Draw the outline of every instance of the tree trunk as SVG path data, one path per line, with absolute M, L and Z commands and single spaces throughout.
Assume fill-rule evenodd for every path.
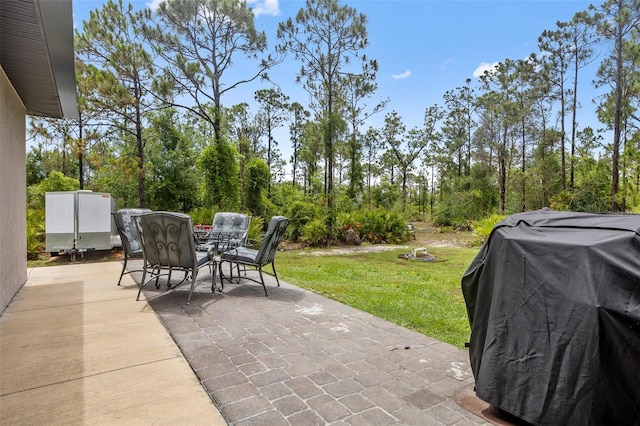
M 525 126 L 525 122 L 523 119 L 522 124 L 522 163 L 521 167 L 522 175 L 522 192 L 521 197 L 522 195 L 521 203 L 522 201 L 522 212 L 526 212 L 526 175 L 525 177 L 526 169 L 526 146 L 525 139 L 526 131 Z
M 576 137 L 576 132 L 577 124 L 576 120 L 577 110 L 577 101 L 578 79 L 578 68 L 579 62 L 578 57 L 578 53 L 576 53 L 576 59 L 575 63 L 573 91 L 572 106 L 572 122 L 571 147 L 570 170 L 570 180 L 569 185 L 570 189 L 574 189 L 575 177 L 575 159 Z
M 139 207 L 142 208 L 146 208 L 145 192 L 144 177 L 144 148 L 142 132 L 141 115 L 140 108 L 139 104 L 136 104 L 136 142 L 138 158 L 137 157 L 138 163 L 138 185 Z
M 83 158 L 83 152 L 84 148 L 83 135 L 83 127 L 82 118 L 80 114 L 79 120 L 79 124 L 78 128 L 79 134 L 79 142 L 80 146 L 78 148 L 78 171 L 79 189 L 82 190 L 84 189 L 84 181 Z
M 503 135 L 503 139 L 500 150 L 499 157 L 499 203 L 500 213 L 504 214 L 506 210 L 506 158 L 507 132 L 507 128 L 505 124 Z
M 611 199 L 611 212 L 619 212 L 619 207 L 617 198 L 619 187 L 619 157 L 621 129 L 622 105 L 622 37 L 621 30 L 619 27 L 615 42 L 616 58 L 615 91 L 615 101 L 614 124 L 612 158 L 612 176 Z

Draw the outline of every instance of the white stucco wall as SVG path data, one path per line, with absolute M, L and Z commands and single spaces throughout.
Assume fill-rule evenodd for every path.
M 26 152 L 25 123 L 26 111 L 24 106 L 4 72 L 0 66 L 0 313 L 4 310 L 13 297 L 27 280 L 26 249 Z

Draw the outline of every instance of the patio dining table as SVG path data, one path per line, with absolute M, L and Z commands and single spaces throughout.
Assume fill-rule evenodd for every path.
M 217 289 L 215 280 L 216 276 L 216 271 L 220 261 L 220 256 L 223 252 L 246 245 L 244 242 L 235 237 L 237 233 L 231 232 L 217 232 L 213 235 L 209 234 L 208 239 L 204 242 L 197 245 L 196 249 L 199 251 L 210 251 L 212 272 L 212 285 L 211 290 L 213 291 L 217 290 L 221 292 L 222 288 Z

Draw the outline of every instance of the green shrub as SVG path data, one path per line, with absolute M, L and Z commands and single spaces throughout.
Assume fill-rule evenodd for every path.
M 196 162 L 204 180 L 204 190 L 203 197 L 204 205 L 216 206 L 223 211 L 233 211 L 239 204 L 239 183 L 237 176 L 239 172 L 239 168 L 237 160 L 238 156 L 236 148 L 225 139 L 214 144 L 208 145 L 202 152 Z
M 361 240 L 370 242 L 374 244 L 385 243 L 394 244 L 407 241 L 409 237 L 406 221 L 400 214 L 381 210 L 372 210 L 361 213 L 359 220 L 361 225 L 360 234 Z
M 330 232 L 324 220 L 319 219 L 315 219 L 308 222 L 302 227 L 302 231 L 300 237 L 301 241 L 311 246 L 320 247 L 327 246 L 330 240 Z
M 264 160 L 257 158 L 252 158 L 247 163 L 245 172 L 246 176 L 245 187 L 245 198 L 246 208 L 255 216 L 263 215 L 267 212 L 265 204 L 270 178 L 270 171 L 268 166 Z
M 473 231 L 477 239 L 474 243 L 474 245 L 482 245 L 488 238 L 496 224 L 497 224 L 507 217 L 504 215 L 497 214 L 493 214 L 490 216 L 485 218 L 478 221 L 474 221 L 472 224 Z
M 402 215 L 409 221 L 415 222 L 418 221 L 422 221 L 426 218 L 419 206 L 408 204 L 404 209 Z
M 27 189 L 27 203 L 29 207 L 36 209 L 45 209 L 45 196 L 46 192 L 71 191 L 79 190 L 79 182 L 77 179 L 66 177 L 60 172 L 56 171 L 52 171 L 49 176 L 36 185 L 29 186 Z
M 44 248 L 45 242 L 45 215 L 44 210 L 28 208 L 27 211 L 27 260 L 36 260 Z
M 397 186 L 390 183 L 386 180 L 383 180 L 381 183 L 373 188 L 372 198 L 376 206 L 387 209 L 390 209 L 397 203 L 401 200 L 402 195 L 400 190 Z
M 287 238 L 292 241 L 297 241 L 300 237 L 304 226 L 310 221 L 318 218 L 318 207 L 314 204 L 302 201 L 296 201 L 291 204 L 288 212 L 289 224 L 287 230 Z
M 388 213 L 383 216 L 384 218 L 386 229 L 389 235 L 387 242 L 394 244 L 406 242 L 409 238 L 409 231 L 407 227 L 407 223 L 403 215 L 396 213 Z
M 189 214 L 192 219 L 193 224 L 196 225 L 202 224 L 203 225 L 211 225 L 213 222 L 213 215 L 214 217 L 213 209 L 200 207 L 196 208 L 189 212 Z
M 261 215 L 257 215 L 270 220 L 271 217 L 276 216 L 283 215 L 283 209 L 275 204 L 269 199 L 265 197 L 263 201 L 264 213 Z M 269 221 L 265 219 L 265 225 Z
M 253 216 L 251 219 L 249 231 L 248 236 L 249 241 L 253 243 L 257 249 L 263 238 L 265 230 L 264 229 L 265 223 L 264 219 L 260 216 Z
M 359 221 L 361 225 L 359 237 L 360 236 L 361 240 L 370 242 L 374 244 L 383 242 L 383 231 L 384 225 L 380 214 L 378 214 L 376 210 L 365 212 L 361 212 L 359 215 Z
M 447 206 L 441 203 L 436 204 L 432 212 L 432 220 L 435 226 L 440 227 L 452 226 L 453 221 L 452 218 L 451 209 Z
M 354 230 L 359 236 L 359 232 L 361 225 L 354 214 L 344 212 L 338 214 L 333 228 L 333 233 L 336 240 L 344 242 L 348 242 L 347 234 L 349 230 Z

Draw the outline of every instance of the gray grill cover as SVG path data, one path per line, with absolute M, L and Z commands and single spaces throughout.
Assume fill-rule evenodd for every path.
M 463 277 L 462 287 L 471 328 L 469 356 L 476 383 L 476 393 L 479 398 L 530 423 L 544 425 L 640 425 L 640 216 L 599 215 L 542 210 L 510 216 L 497 225 Z

